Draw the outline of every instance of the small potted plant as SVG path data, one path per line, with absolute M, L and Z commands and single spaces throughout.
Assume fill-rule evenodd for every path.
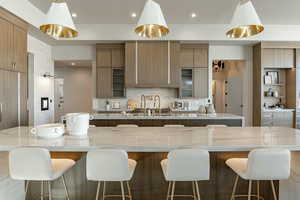
M 106 100 L 106 110 L 109 111 L 110 109 L 110 104 L 108 100 Z

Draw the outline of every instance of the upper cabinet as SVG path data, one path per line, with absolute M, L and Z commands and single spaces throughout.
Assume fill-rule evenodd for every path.
M 270 48 L 265 48 L 263 49 L 262 50 L 262 66 L 266 68 L 291 68 L 295 66 L 294 59 L 294 50 L 292 49 L 288 49 Z
M 125 48 L 124 44 L 97 44 L 96 59 L 96 98 L 119 98 L 125 96 L 124 80 L 125 54 Z
M 0 31 L 1 29 L 0 36 L 0 68 L 2 69 L 20 72 L 27 72 L 27 23 L 13 15 L 1 8 L 0 9 Z
M 126 42 L 125 49 L 126 58 L 125 59 L 126 64 L 125 75 L 125 83 L 126 87 L 143 87 L 145 88 L 150 87 L 179 88 L 180 84 L 180 69 L 179 64 L 180 46 L 179 42 L 164 42 L 158 41 L 152 42 L 146 41 L 144 42 Z
M 181 44 L 180 59 L 180 66 L 183 68 L 199 68 L 197 67 L 203 68 L 207 68 L 208 66 L 208 45 L 204 45 L 200 44 L 199 45 L 195 44 L 183 44 L 182 46 Z
M 208 74 L 208 45 L 196 44 L 182 44 L 180 51 L 180 59 L 181 77 L 180 98 L 208 98 L 208 87 L 209 83 Z

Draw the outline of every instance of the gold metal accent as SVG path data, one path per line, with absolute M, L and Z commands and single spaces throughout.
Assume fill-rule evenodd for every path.
M 77 31 L 72 29 L 68 27 L 63 26 L 54 24 L 48 24 L 40 26 L 40 30 L 45 33 L 54 37 L 61 38 L 73 38 L 78 36 L 78 32 Z
M 253 36 L 260 33 L 264 30 L 264 26 L 260 25 L 242 25 L 244 26 L 239 26 L 234 28 L 230 30 L 226 33 L 227 37 L 232 38 L 244 38 L 248 37 Z
M 142 37 L 153 38 L 157 38 L 162 37 L 167 35 L 170 31 L 167 27 L 159 25 L 153 24 L 144 24 L 146 25 L 142 25 L 135 28 L 135 32 L 140 36 Z

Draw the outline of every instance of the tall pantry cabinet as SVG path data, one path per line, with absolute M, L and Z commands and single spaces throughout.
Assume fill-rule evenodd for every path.
M 27 27 L 27 23 L 0 7 L 0 130 L 13 127 L 20 125 L 28 125 L 27 97 Z

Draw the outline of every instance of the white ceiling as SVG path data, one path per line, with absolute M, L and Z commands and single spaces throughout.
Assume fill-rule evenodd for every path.
M 231 18 L 238 0 L 156 0 L 161 6 L 166 17 L 167 23 L 172 24 L 229 24 Z M 75 20 L 75 24 L 136 24 L 138 17 L 134 19 L 130 16 L 132 12 L 136 12 L 139 15 L 142 10 L 146 0 L 67 0 L 71 12 L 75 12 L 78 16 Z M 299 10 L 300 6 L 300 0 L 252 0 L 253 3 L 261 19 L 263 24 L 276 25 L 300 25 L 300 14 Z M 46 13 L 50 4 L 50 0 L 27 0 Z M 197 13 L 197 17 L 193 19 L 189 16 L 193 12 Z

